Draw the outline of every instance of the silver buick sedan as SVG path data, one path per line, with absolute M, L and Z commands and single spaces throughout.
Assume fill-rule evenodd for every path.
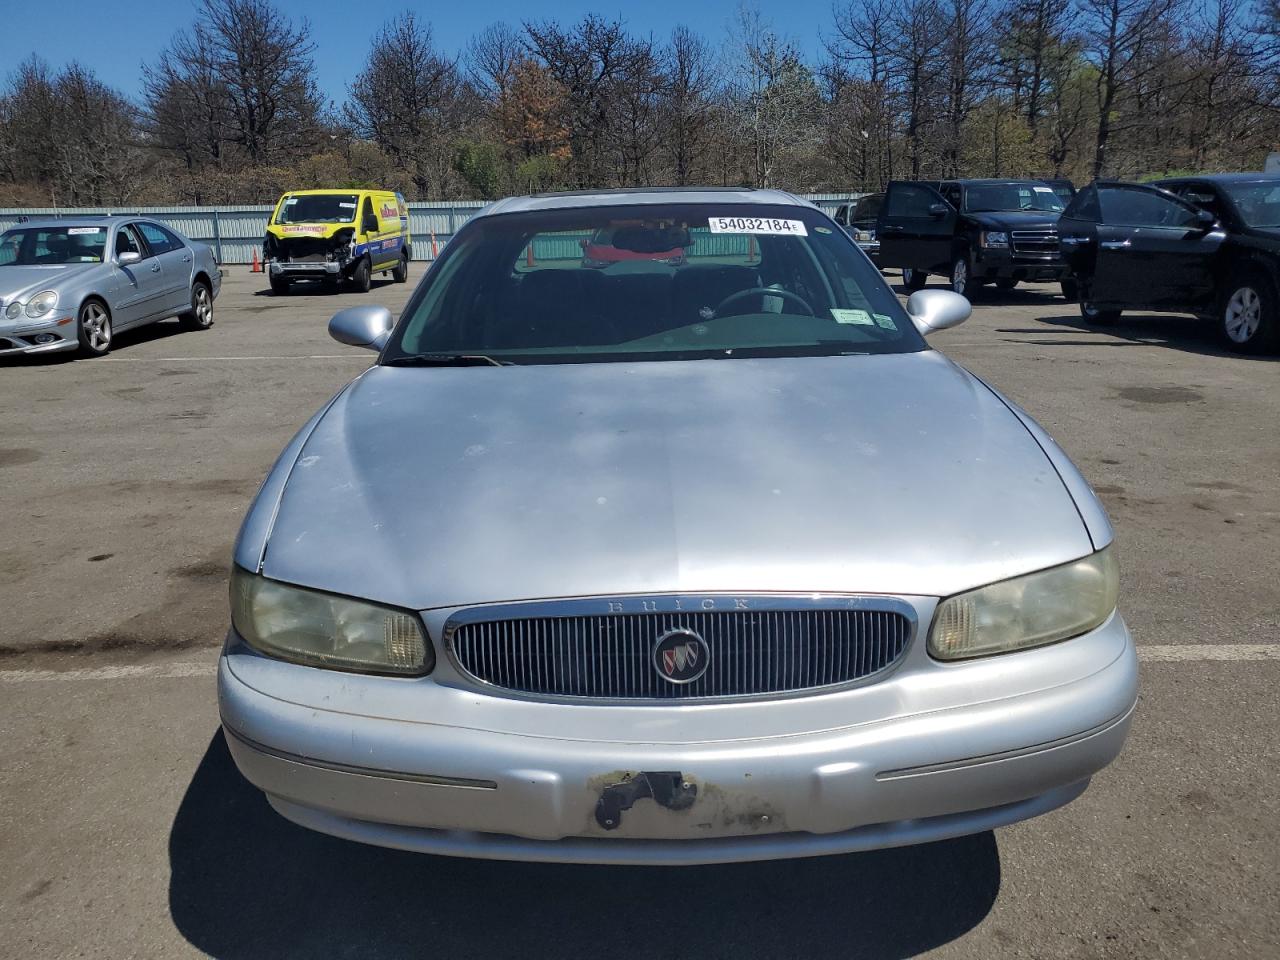
M 117 332 L 176 316 L 186 329 L 205 330 L 213 324 L 213 302 L 220 290 L 221 274 L 210 247 L 181 236 L 171 228 L 147 219 L 118 217 L 36 220 L 20 224 L 0 234 L 0 356 L 78 351 L 84 357 L 107 354 Z
M 474 217 L 447 246 L 396 322 L 380 306 L 344 309 L 329 324 L 336 340 L 379 351 L 378 361 L 313 416 L 281 454 L 245 519 L 234 553 L 230 629 L 219 669 L 220 717 L 237 766 L 289 820 L 337 836 L 404 849 L 461 856 L 603 863 L 688 864 L 830 854 L 930 841 L 1007 825 L 1071 802 L 1122 749 L 1137 697 L 1136 651 L 1119 613 L 1112 526 L 1085 480 L 1047 433 L 998 391 L 927 346 L 922 336 L 966 319 L 969 303 L 948 291 L 918 291 L 903 310 L 877 270 L 834 222 L 812 205 L 775 191 L 705 189 L 552 195 L 503 200 Z M 603 266 L 584 266 L 581 241 L 606 231 L 622 255 Z

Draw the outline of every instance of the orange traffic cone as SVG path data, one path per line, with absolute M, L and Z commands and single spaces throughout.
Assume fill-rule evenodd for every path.
M 526 250 L 526 267 L 535 267 L 535 261 L 532 243 L 530 243 Z
M 757 255 L 756 243 L 753 235 L 748 235 L 748 263 L 756 263 Z
M 431 239 L 432 260 L 437 258 L 438 253 L 436 237 L 433 231 L 430 233 Z
M 258 256 L 259 255 L 256 246 L 253 250 L 252 254 L 251 273 L 259 273 L 263 272 L 261 263 Z

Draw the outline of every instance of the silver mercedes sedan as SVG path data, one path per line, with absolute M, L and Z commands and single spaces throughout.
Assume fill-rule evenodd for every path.
M 688 864 L 830 854 L 930 841 L 1007 825 L 1071 802 L 1121 750 L 1136 702 L 1136 650 L 1118 611 L 1113 529 L 1086 481 L 1045 431 L 1005 396 L 928 346 L 923 336 L 966 319 L 970 305 L 950 291 L 918 291 L 903 309 L 876 269 L 837 225 L 815 207 L 781 192 L 705 189 L 552 195 L 502 200 L 471 220 L 447 246 L 398 319 L 376 305 L 344 309 L 329 324 L 336 340 L 378 351 L 378 361 L 316 413 L 284 450 L 249 510 L 234 550 L 230 629 L 218 672 L 222 727 L 239 768 L 289 820 L 339 837 L 428 853 L 526 860 L 648 864 Z M 603 267 L 584 266 L 580 242 L 606 230 L 623 255 Z
M 176 315 L 186 329 L 205 330 L 213 324 L 213 302 L 220 290 L 221 274 L 210 247 L 191 241 L 166 226 L 148 219 L 118 216 L 34 220 L 20 224 L 0 234 L 0 356 L 77 351 L 88 358 L 108 353 L 116 333 Z

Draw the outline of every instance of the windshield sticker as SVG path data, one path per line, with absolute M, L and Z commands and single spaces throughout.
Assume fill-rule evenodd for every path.
M 102 233 L 104 228 L 98 227 L 73 227 L 68 230 L 68 235 L 82 235 Z
M 831 308 L 830 311 L 835 321 L 841 324 L 872 325 L 874 321 L 870 313 L 860 309 L 843 309 Z
M 872 314 L 877 325 L 885 329 L 892 330 L 897 330 L 896 326 L 891 318 L 886 315 L 875 313 L 877 314 Z
M 808 236 L 804 222 L 798 220 L 750 217 L 709 217 L 709 228 L 711 233 L 736 233 L 778 235 Z
M 291 205 L 297 202 L 299 198 L 295 197 L 287 197 L 284 202 L 285 205 Z
M 816 232 L 824 235 L 828 235 L 832 233 L 831 229 L 826 227 L 820 226 L 815 227 Z
M 1049 187 L 1035 186 L 1033 189 L 1036 193 L 1052 194 L 1055 192 Z
M 353 209 L 356 207 L 356 203 L 352 202 L 339 202 L 338 207 L 348 209 Z

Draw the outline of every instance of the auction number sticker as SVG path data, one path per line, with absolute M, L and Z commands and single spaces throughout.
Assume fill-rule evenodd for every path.
M 786 219 L 751 217 L 709 217 L 709 228 L 711 233 L 738 233 L 780 235 L 807 236 L 807 231 L 803 221 Z

